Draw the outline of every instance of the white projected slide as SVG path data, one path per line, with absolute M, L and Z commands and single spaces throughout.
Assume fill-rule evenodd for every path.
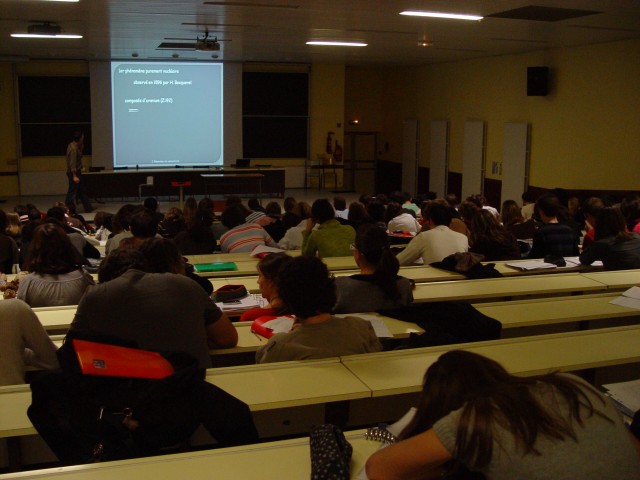
M 223 65 L 218 63 L 111 62 L 113 141 L 114 168 L 129 167 L 149 167 L 162 168 L 178 166 L 189 167 L 203 167 L 223 164 Z

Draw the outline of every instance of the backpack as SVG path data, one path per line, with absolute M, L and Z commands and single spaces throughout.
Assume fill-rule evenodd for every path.
M 27 413 L 35 428 L 63 464 L 73 464 L 149 456 L 186 442 L 201 423 L 223 446 L 254 442 L 258 437 L 247 405 L 204 380 L 204 370 L 198 367 L 197 359 L 187 353 L 174 353 L 163 355 L 173 366 L 174 373 L 162 379 L 94 376 L 81 373 L 72 342 L 67 338 L 58 353 L 62 370 L 44 373 L 32 381 L 32 403 Z M 120 344 L 127 343 L 115 339 L 102 337 L 103 343 Z

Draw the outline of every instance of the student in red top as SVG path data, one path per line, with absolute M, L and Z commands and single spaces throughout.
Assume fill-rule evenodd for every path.
M 271 253 L 261 259 L 257 266 L 258 274 L 258 284 L 262 296 L 269 303 L 264 307 L 256 308 L 248 310 L 241 316 L 240 321 L 251 321 L 263 316 L 277 316 L 286 313 L 286 309 L 279 295 L 276 282 L 276 278 L 281 269 L 291 261 L 292 257 L 284 253 Z

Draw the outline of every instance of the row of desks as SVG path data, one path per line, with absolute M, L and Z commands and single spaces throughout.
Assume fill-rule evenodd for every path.
M 640 283 L 640 271 L 629 271 L 582 273 L 570 273 L 541 276 L 523 276 L 511 278 L 501 278 L 481 280 L 462 280 L 417 284 L 414 293 L 414 302 L 449 301 L 497 301 L 519 297 L 539 297 L 552 294 L 601 293 L 608 291 L 619 291 Z M 77 306 L 68 306 L 64 307 L 40 307 L 34 309 L 45 329 L 52 331 L 66 330 L 73 319 Z M 619 307 L 621 315 L 630 309 Z M 534 303 L 541 302 L 539 298 Z
M 206 380 L 217 385 L 244 402 L 255 412 L 259 411 L 322 404 L 333 402 L 404 394 L 420 391 L 425 370 L 444 352 L 456 347 L 485 355 L 501 363 L 512 373 L 526 375 L 540 374 L 553 370 L 574 371 L 612 365 L 640 362 L 640 325 L 629 326 L 463 344 L 376 353 L 312 361 L 300 361 L 208 369 Z M 26 415 L 26 410 L 32 398 L 28 385 L 0 387 L 0 436 L 9 437 L 35 433 Z
M 156 480 L 173 480 L 186 477 L 190 480 L 231 479 L 300 479 L 311 478 L 311 463 L 309 449 L 309 441 L 307 437 L 245 446 L 169 455 L 164 456 L 32 471 L 5 475 L 0 475 L 0 479 L 25 479 L 39 480 L 52 478 L 62 480 L 114 480 L 148 478 Z M 346 437 L 353 448 L 351 463 L 351 478 L 355 478 L 365 465 L 367 459 L 381 444 L 364 438 L 364 430 L 346 432 Z

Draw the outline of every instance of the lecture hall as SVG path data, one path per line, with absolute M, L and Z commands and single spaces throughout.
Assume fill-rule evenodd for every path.
M 231 478 L 640 478 L 640 467 L 640 347 L 640 187 L 637 170 L 640 147 L 640 3 L 631 0 L 463 1 L 412 0 L 168 1 L 158 0 L 0 0 L 0 330 L 0 479 Z M 104 374 L 105 364 L 122 360 L 120 372 Z

